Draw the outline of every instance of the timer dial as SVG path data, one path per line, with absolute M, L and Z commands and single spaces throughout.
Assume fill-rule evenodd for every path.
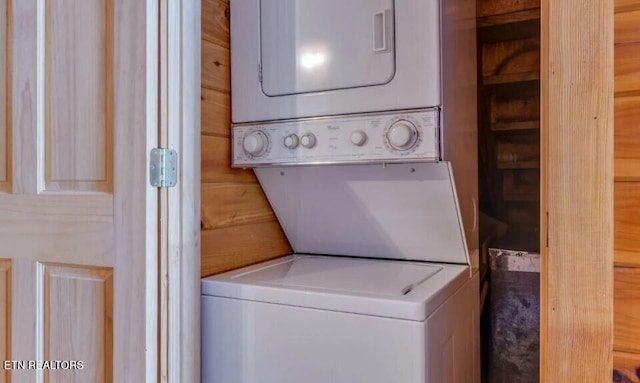
M 386 133 L 386 138 L 391 148 L 401 151 L 408 150 L 414 147 L 418 139 L 418 130 L 414 124 L 406 120 L 400 120 L 391 125 Z
M 266 153 L 268 145 L 268 138 L 263 132 L 255 131 L 245 136 L 243 140 L 243 149 L 245 152 L 247 154 L 254 157 L 259 157 Z

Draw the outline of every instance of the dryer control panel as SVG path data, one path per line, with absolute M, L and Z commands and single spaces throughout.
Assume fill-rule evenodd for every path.
M 393 113 L 339 116 L 239 125 L 233 126 L 232 167 L 245 168 L 267 166 L 352 163 L 436 161 L 440 160 L 439 143 L 439 111 L 433 109 Z

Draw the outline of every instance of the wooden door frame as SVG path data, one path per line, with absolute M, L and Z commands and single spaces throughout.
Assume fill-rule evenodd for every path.
M 144 371 L 144 382 L 153 383 L 167 380 L 161 375 L 162 367 L 160 355 L 163 336 L 160 321 L 164 313 L 158 303 L 162 292 L 159 256 L 163 247 L 161 225 L 163 218 L 159 203 L 159 191 L 148 183 L 150 152 L 160 142 L 159 117 L 160 104 L 158 98 L 159 89 L 162 82 L 159 76 L 159 40 L 160 12 L 157 1 L 151 0 L 136 2 L 121 0 L 116 3 L 114 12 L 122 15 L 124 26 L 115 32 L 119 49 L 115 53 L 115 73 L 133 74 L 117 70 L 121 62 L 136 61 L 138 76 L 145 76 L 138 81 L 122 80 L 116 90 L 116 118 L 122 119 L 121 126 L 130 126 L 130 131 L 117 130 L 115 136 L 116 145 L 121 145 L 133 153 L 144 152 L 146 161 L 130 163 L 125 159 L 114 158 L 114 166 L 118 168 L 129 168 L 128 174 L 116 176 L 115 183 L 130 191 L 121 193 L 113 202 L 116 207 L 123 210 L 136 212 L 133 220 L 116 221 L 116 235 L 124 239 L 116 244 L 116 254 L 144 254 L 144 263 L 131 258 L 116 257 L 116 269 L 129 270 L 129 273 L 115 273 L 115 288 L 124 291 L 123 295 L 130 294 L 133 289 L 145 289 L 145 302 L 133 299 L 138 295 L 133 293 L 125 308 L 119 304 L 118 309 L 131 312 L 130 319 L 125 323 L 114 322 L 114 327 L 127 328 L 128 335 L 114 338 L 114 351 L 127 350 L 136 357 L 122 358 L 114 372 L 114 381 L 127 381 L 130 377 L 126 373 Z M 145 350 L 140 349 L 140 344 L 131 339 L 145 338 Z M 140 44 L 140 39 L 132 38 L 131 34 L 144 35 L 144 44 Z M 122 105 L 118 105 L 118 92 L 124 94 Z M 145 190 L 145 199 L 131 197 L 141 195 L 140 188 Z M 139 228 L 145 228 L 144 236 L 132 235 L 140 232 Z M 144 274 L 144 281 L 134 276 Z M 128 97 L 135 97 L 134 103 Z M 141 359 L 145 361 L 141 369 Z
M 129 317 L 123 316 L 114 320 L 115 333 L 123 335 L 115 337 L 113 348 L 115 355 L 120 351 L 129 357 L 115 358 L 114 381 L 127 381 L 137 372 L 140 381 L 151 383 L 158 381 L 158 267 L 157 261 L 158 247 L 158 225 L 159 217 L 157 191 L 149 185 L 148 176 L 149 151 L 158 143 L 158 105 L 154 100 L 158 90 L 157 49 L 158 10 L 153 0 L 130 2 L 119 0 L 115 4 L 113 13 L 122 15 L 122 24 L 115 32 L 114 72 L 116 76 L 115 103 L 117 125 L 130 128 L 116 130 L 114 138 L 116 145 L 121 145 L 127 152 L 144 154 L 145 161 L 135 161 L 131 164 L 126 158 L 114 157 L 114 167 L 129 170 L 125 173 L 119 171 L 114 179 L 116 187 L 124 190 L 115 195 L 114 208 L 130 212 L 132 219 L 117 219 L 115 223 L 116 237 L 121 239 L 116 244 L 116 270 L 127 270 L 114 275 L 116 296 L 132 296 L 125 302 L 116 302 L 118 310 L 129 312 Z M 144 291 L 144 301 L 135 298 L 140 290 Z M 145 339 L 145 350 L 140 349 L 140 337 Z M 146 76 L 138 81 L 131 81 L 131 76 Z M 127 257 L 117 257 L 118 254 L 131 254 Z M 132 36 L 145 36 L 136 39 Z M 145 257 L 141 262 L 138 257 Z M 145 234 L 139 235 L 143 229 Z
M 161 146 L 173 149 L 178 153 L 178 182 L 175 187 L 160 190 L 160 202 L 161 219 L 160 242 L 160 382 L 200 382 L 200 130 L 200 39 L 201 17 L 199 0 L 178 1 L 170 0 L 160 0 L 160 7 L 160 126 Z
M 560 1 L 542 0 L 541 7 L 541 248 L 541 382 L 579 381 L 598 382 L 611 381 L 612 371 L 613 320 L 613 268 L 614 264 L 613 239 L 613 115 L 614 69 L 613 60 L 614 0 L 566 0 Z

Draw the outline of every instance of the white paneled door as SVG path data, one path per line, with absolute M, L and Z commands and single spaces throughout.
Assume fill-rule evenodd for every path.
M 0 382 L 156 382 L 158 367 L 158 259 L 157 190 L 148 186 L 148 152 L 158 141 L 158 11 L 154 1 L 110 0 L 0 0 L 0 364 Z

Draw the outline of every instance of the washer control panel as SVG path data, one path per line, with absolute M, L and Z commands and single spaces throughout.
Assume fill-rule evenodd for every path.
M 437 109 L 429 109 L 398 114 L 394 113 L 306 119 L 259 124 L 233 126 L 232 166 L 244 168 L 259 166 L 332 163 L 425 161 L 439 161 L 439 114 Z

